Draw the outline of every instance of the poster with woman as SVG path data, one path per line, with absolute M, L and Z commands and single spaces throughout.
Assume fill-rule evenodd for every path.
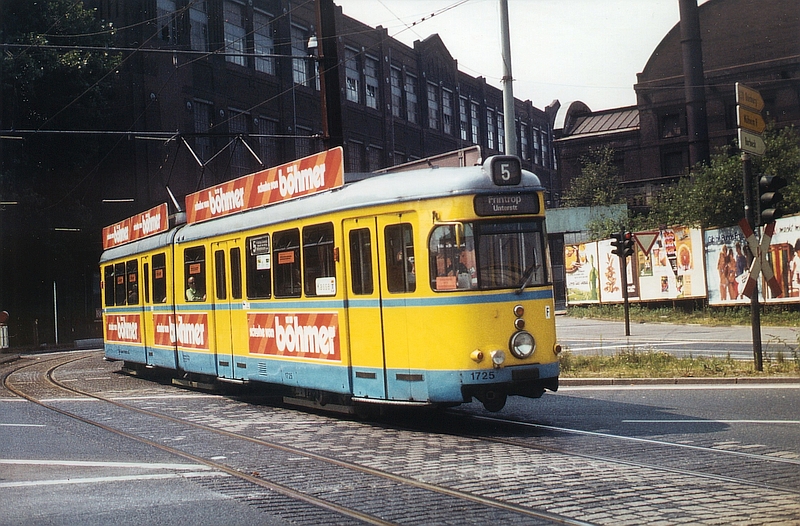
M 707 270 L 706 279 L 708 286 L 708 300 L 710 305 L 741 304 L 749 303 L 750 299 L 743 295 L 744 285 L 749 278 L 748 268 L 746 262 L 746 248 L 747 242 L 739 226 L 705 230 L 704 239 L 706 251 L 705 261 Z
M 597 242 L 570 244 L 565 245 L 565 265 L 567 296 L 567 303 L 573 305 L 595 303 L 599 303 L 599 269 L 597 265 Z
M 600 296 L 600 300 L 604 303 L 623 302 L 622 287 L 622 281 L 620 271 L 620 258 L 611 252 L 614 248 L 611 243 L 612 240 L 608 239 L 597 243 Z M 638 300 L 639 294 L 637 267 L 638 261 L 635 254 L 625 259 L 626 263 L 628 292 L 628 297 L 630 301 Z
M 766 294 L 767 302 L 789 302 L 800 301 L 800 215 L 777 219 L 775 229 L 770 241 L 769 260 L 780 288 L 780 293 L 776 294 L 768 287 L 761 293 Z M 763 286 L 763 280 L 759 280 L 759 286 Z

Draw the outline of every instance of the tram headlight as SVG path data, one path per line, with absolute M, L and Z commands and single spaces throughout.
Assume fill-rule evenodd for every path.
M 502 350 L 492 350 L 490 353 L 492 363 L 495 368 L 499 368 L 505 361 L 505 352 Z
M 510 347 L 510 351 L 516 358 L 523 359 L 530 357 L 533 353 L 536 345 L 534 337 L 528 331 L 519 331 L 512 336 L 509 347 Z

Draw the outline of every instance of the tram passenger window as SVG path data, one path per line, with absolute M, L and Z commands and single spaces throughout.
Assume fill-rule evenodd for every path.
M 413 237 L 413 231 L 411 225 L 407 223 L 387 226 L 384 231 L 386 255 L 387 287 L 390 292 L 396 293 L 411 292 L 415 291 L 416 283 Z
M 137 260 L 131 260 L 126 263 L 126 283 L 127 305 L 139 305 L 138 261 Z
M 152 287 L 153 303 L 165 303 L 167 300 L 167 280 L 166 257 L 164 253 L 153 255 L 152 260 Z
M 335 277 L 333 223 L 311 226 L 303 228 L 303 260 L 305 291 L 306 296 L 336 295 Z
M 149 305 L 150 301 L 150 285 L 149 264 L 144 262 L 143 266 L 142 273 L 144 281 L 144 303 Z
M 220 300 L 227 299 L 225 264 L 225 254 L 224 250 L 217 250 L 215 253 L 215 264 L 216 298 Z
M 114 267 L 114 277 L 115 281 L 114 296 L 114 304 L 118 306 L 125 305 L 127 298 L 127 291 L 125 277 L 126 277 L 125 270 L 126 268 L 125 263 L 117 263 Z
M 432 289 L 436 291 L 461 290 L 475 289 L 478 285 L 475 254 L 475 246 L 472 228 L 470 224 L 450 224 L 436 227 L 431 234 L 429 244 L 429 257 L 430 277 Z
M 272 258 L 275 263 L 274 276 L 274 293 L 276 297 L 301 297 L 301 280 L 300 249 L 299 229 L 293 229 L 274 233 L 273 238 L 273 245 Z
M 268 234 L 260 236 L 246 238 L 247 251 L 246 264 L 246 286 L 248 299 L 256 299 L 269 298 L 271 294 L 271 267 L 270 238 Z
M 241 264 L 240 248 L 235 247 L 230 250 L 231 280 L 231 295 L 233 299 L 242 299 L 242 287 Z
M 200 246 L 186 249 L 184 253 L 184 275 L 186 279 L 186 292 L 185 296 L 187 301 L 204 301 L 206 297 L 205 247 Z
M 349 240 L 350 246 L 349 254 L 351 265 L 351 283 L 352 289 L 355 294 L 372 294 L 374 290 L 373 279 L 371 234 L 369 229 L 365 228 L 351 231 Z
M 104 302 L 105 306 L 111 306 L 115 305 L 115 280 L 114 265 L 108 265 L 104 267 L 104 279 L 103 283 L 105 296 L 105 300 Z

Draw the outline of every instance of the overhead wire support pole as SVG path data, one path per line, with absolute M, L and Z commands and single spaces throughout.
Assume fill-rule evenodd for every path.
M 511 61 L 511 54 L 509 20 L 508 9 L 508 0 L 500 0 L 500 8 L 502 51 L 503 73 L 502 81 L 503 87 L 504 130 L 506 139 L 505 144 L 505 153 L 508 155 L 517 155 L 517 146 L 515 120 L 515 113 L 513 89 L 513 79 Z

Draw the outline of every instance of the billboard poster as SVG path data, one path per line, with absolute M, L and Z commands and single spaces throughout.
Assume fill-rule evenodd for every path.
M 791 217 L 776 219 L 775 229 L 770 241 L 769 256 L 771 267 L 780 287 L 780 294 L 774 294 L 768 286 L 762 289 L 767 296 L 767 302 L 774 302 L 800 301 L 800 215 Z M 759 286 L 763 286 L 763 281 L 759 279 Z
M 709 305 L 747 304 L 751 300 L 743 295 L 744 286 L 749 278 L 749 273 L 745 251 L 747 244 L 746 238 L 739 226 L 705 230 L 704 237 L 705 251 L 706 277 L 708 288 L 708 299 Z
M 589 243 L 565 244 L 565 266 L 567 297 L 567 304 L 580 304 L 599 303 L 599 271 L 597 255 L 597 242 Z
M 341 361 L 341 356 L 338 332 L 338 312 L 323 312 L 321 313 L 248 313 L 249 353 L 254 354 L 261 354 L 329 361 Z
M 703 249 L 702 232 L 698 229 L 692 229 L 685 227 L 675 227 L 660 230 L 648 254 L 637 248 L 635 256 L 638 262 L 638 270 L 640 298 L 646 300 L 676 299 L 697 297 L 702 298 L 706 295 L 705 274 L 705 265 L 702 257 Z
M 602 302 L 623 302 L 621 275 L 620 270 L 620 258 L 611 251 L 615 248 L 611 245 L 612 240 L 608 239 L 597 243 L 598 249 L 600 297 Z M 635 251 L 632 257 L 625 258 L 626 263 L 628 296 L 629 300 L 637 300 L 639 296 L 638 277 L 636 270 L 638 262 Z

